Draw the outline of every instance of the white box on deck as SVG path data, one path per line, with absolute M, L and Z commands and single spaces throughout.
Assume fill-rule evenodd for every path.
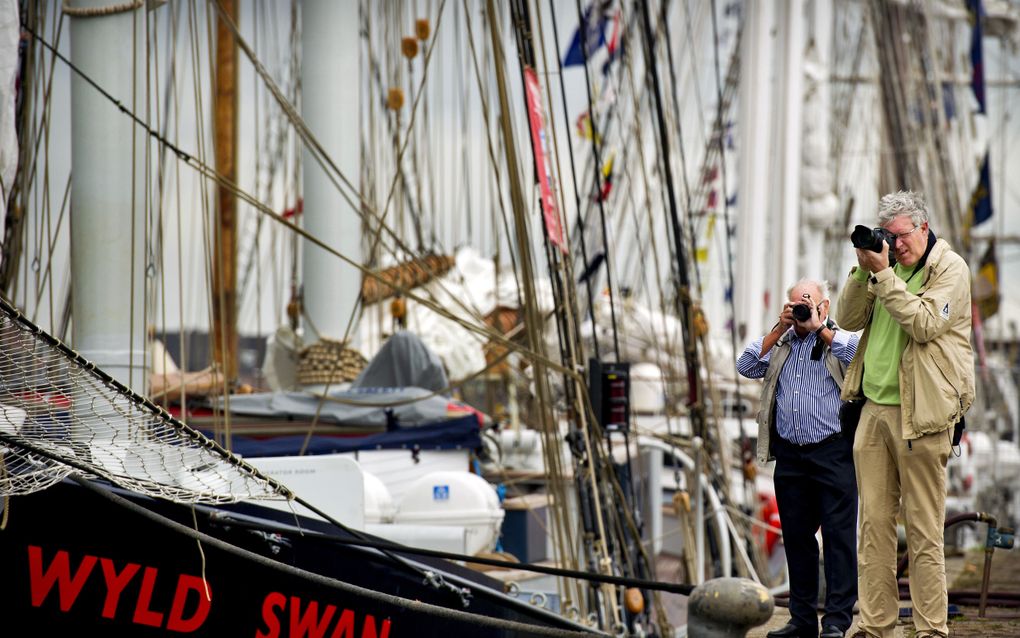
M 289 488 L 292 492 L 341 523 L 354 529 L 363 530 L 365 525 L 364 482 L 362 471 L 357 461 L 347 457 L 336 455 L 314 455 L 304 456 L 245 458 L 247 462 Z M 291 511 L 291 505 L 298 514 L 318 517 L 302 506 L 294 503 L 271 501 L 256 501 L 260 504 L 284 511 Z

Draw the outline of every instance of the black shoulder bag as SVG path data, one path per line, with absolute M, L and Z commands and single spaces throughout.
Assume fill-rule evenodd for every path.
M 960 419 L 955 423 L 953 435 L 951 442 L 951 446 L 955 447 L 959 446 L 962 438 L 963 432 L 966 426 L 965 423 L 965 417 L 961 415 Z
M 839 412 L 839 418 L 842 435 L 846 438 L 853 439 L 860 418 L 861 412 L 866 400 L 862 398 L 843 402 L 840 407 Z

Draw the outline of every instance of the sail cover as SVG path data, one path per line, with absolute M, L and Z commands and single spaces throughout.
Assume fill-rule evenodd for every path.
M 422 341 L 413 332 L 401 331 L 391 336 L 351 385 L 353 389 L 376 387 L 394 388 L 412 386 L 436 392 L 446 392 L 448 387 L 447 375 L 438 356 L 428 349 Z

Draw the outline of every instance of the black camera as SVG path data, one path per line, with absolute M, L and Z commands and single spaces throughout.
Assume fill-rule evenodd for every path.
M 881 252 L 883 242 L 889 245 L 889 256 L 890 268 L 896 264 L 894 251 L 896 239 L 896 235 L 882 228 L 872 228 L 862 225 L 857 225 L 850 236 L 851 242 L 855 248 L 872 251 L 877 253 Z
M 811 311 L 809 306 L 805 304 L 796 304 L 791 307 L 791 312 L 795 320 L 802 322 L 809 320 L 811 316 Z

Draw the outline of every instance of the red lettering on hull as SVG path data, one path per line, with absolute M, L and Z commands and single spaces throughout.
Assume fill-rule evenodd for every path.
M 48 564 L 44 564 L 42 547 L 29 545 L 27 549 L 31 606 L 42 607 L 53 588 L 57 590 L 59 609 L 68 613 L 75 605 L 84 587 L 90 582 L 92 588 L 103 587 L 105 591 L 103 606 L 98 612 L 101 617 L 108 619 L 116 618 L 122 594 L 143 566 L 136 563 L 127 563 L 119 570 L 112 559 L 84 554 L 72 575 L 71 558 L 66 550 L 58 550 Z M 169 615 L 153 608 L 153 597 L 159 572 L 157 567 L 145 567 L 131 621 L 135 624 L 156 627 L 164 627 L 169 630 L 184 633 L 193 632 L 203 625 L 209 614 L 211 603 L 206 594 L 208 586 L 202 578 L 179 573 Z M 198 591 L 197 602 L 190 615 L 185 614 L 190 591 Z M 101 565 L 102 579 L 89 578 L 97 562 Z
M 318 601 L 311 601 L 304 603 L 300 597 L 292 596 L 289 599 L 280 592 L 271 592 L 264 598 L 262 606 L 262 620 L 265 631 L 257 629 L 254 638 L 325 638 L 331 622 L 336 614 L 337 609 L 335 605 L 327 604 L 320 614 Z M 328 638 L 357 638 L 355 623 L 356 619 L 355 611 L 343 608 Z M 361 638 L 388 638 L 391 625 L 390 619 L 384 619 L 377 629 L 377 618 L 369 613 L 363 616 Z M 280 615 L 286 612 L 289 603 L 289 629 L 286 634 L 281 634 L 282 626 Z
M 202 626 L 208 616 L 211 606 L 211 593 L 206 582 L 201 578 L 194 576 L 182 574 L 179 578 L 167 624 L 167 629 L 184 633 L 190 633 Z M 184 611 L 189 591 L 196 591 L 198 595 L 198 601 L 196 609 L 190 618 L 184 618 Z
M 102 612 L 102 616 L 110 619 L 114 618 L 121 593 L 134 575 L 140 569 L 140 565 L 133 563 L 129 563 L 120 574 L 116 574 L 116 568 L 110 559 L 104 558 L 100 560 L 107 589 L 107 595 Z
M 95 556 L 85 555 L 73 577 L 70 574 L 70 562 L 68 553 L 63 550 L 58 551 L 49 566 L 43 569 L 42 562 L 42 549 L 37 546 L 29 546 L 28 549 L 31 602 L 34 607 L 40 607 L 55 584 L 58 590 L 60 610 L 66 612 L 70 610 L 81 591 L 87 578 L 97 561 Z

